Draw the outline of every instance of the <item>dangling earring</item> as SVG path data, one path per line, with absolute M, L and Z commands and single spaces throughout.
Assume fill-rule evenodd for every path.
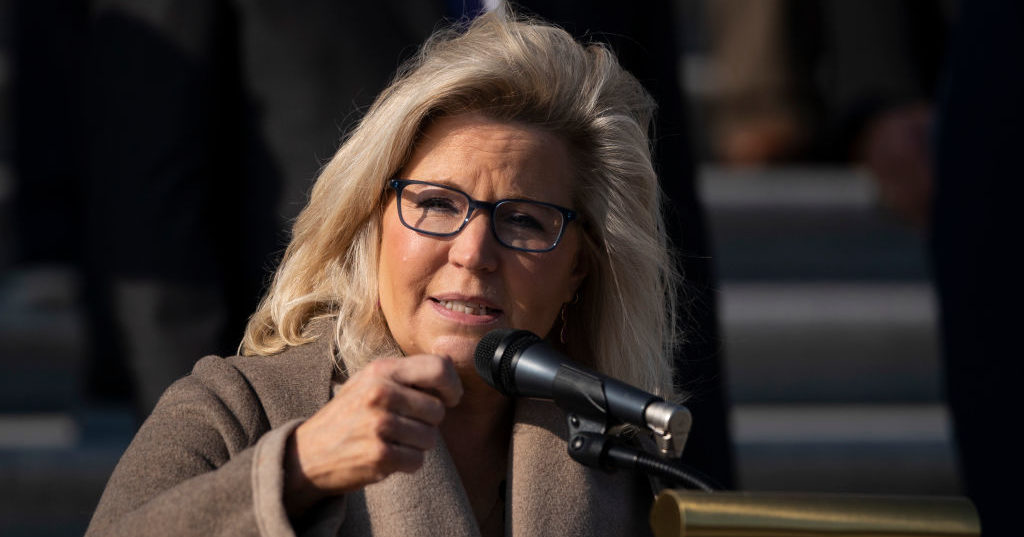
M 567 303 L 563 303 L 560 314 L 561 321 L 560 340 L 561 344 L 565 344 L 567 340 L 567 310 L 569 305 L 574 305 L 578 303 L 580 299 L 578 291 L 571 302 Z
M 560 341 L 562 344 L 566 344 L 567 334 L 567 325 L 566 321 L 567 313 L 567 304 L 563 303 L 560 314 L 561 322 L 560 337 Z

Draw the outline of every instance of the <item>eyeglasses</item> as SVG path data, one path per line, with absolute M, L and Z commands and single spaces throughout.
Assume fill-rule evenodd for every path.
M 397 192 L 399 218 L 403 225 L 418 232 L 439 237 L 453 236 L 462 231 L 469 221 L 474 211 L 478 208 L 489 212 L 492 232 L 497 241 L 504 246 L 516 250 L 530 252 L 546 252 L 555 248 L 564 234 L 566 224 L 577 218 L 577 212 L 553 204 L 523 199 L 504 199 L 491 203 L 474 200 L 463 191 L 443 185 L 420 181 L 401 179 L 391 179 L 388 185 Z

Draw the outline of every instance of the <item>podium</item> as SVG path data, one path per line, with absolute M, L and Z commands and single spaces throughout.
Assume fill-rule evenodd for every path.
M 928 497 L 834 494 L 747 493 L 739 492 L 704 492 L 668 489 L 658 494 L 650 514 L 651 529 L 656 537 L 865 537 L 874 536 L 897 537 L 964 537 L 980 535 L 980 522 L 973 504 L 968 499 L 960 497 Z

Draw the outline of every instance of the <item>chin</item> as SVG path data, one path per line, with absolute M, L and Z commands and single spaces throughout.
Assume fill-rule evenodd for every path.
M 453 361 L 457 369 L 461 369 L 465 368 L 474 369 L 474 355 L 476 347 L 482 336 L 468 335 L 448 335 L 436 339 L 433 343 L 430 353 L 450 357 Z

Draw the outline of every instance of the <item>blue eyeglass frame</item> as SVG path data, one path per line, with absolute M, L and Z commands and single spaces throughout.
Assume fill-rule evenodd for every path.
M 423 181 L 393 178 L 388 183 L 391 188 L 395 190 L 397 199 L 400 200 L 402 191 L 407 186 L 413 184 L 421 184 L 446 189 L 463 195 L 468 201 L 469 211 L 457 230 L 447 233 L 426 231 L 418 229 L 408 224 L 405 220 L 401 210 L 401 203 L 397 204 L 399 219 L 404 226 L 416 232 L 439 237 L 448 237 L 456 235 L 463 230 L 477 209 L 482 209 L 488 211 L 492 234 L 499 244 L 512 250 L 536 253 L 548 252 L 557 247 L 561 240 L 569 223 L 577 220 L 579 214 L 575 211 L 555 204 L 533 200 L 517 198 L 498 200 L 494 202 L 487 202 L 475 200 L 462 190 L 446 185 Z M 531 249 L 514 246 L 503 241 L 497 233 L 494 215 L 496 210 L 499 206 L 509 202 L 523 202 L 550 207 L 560 212 L 563 217 L 562 225 L 552 245 L 545 249 Z

